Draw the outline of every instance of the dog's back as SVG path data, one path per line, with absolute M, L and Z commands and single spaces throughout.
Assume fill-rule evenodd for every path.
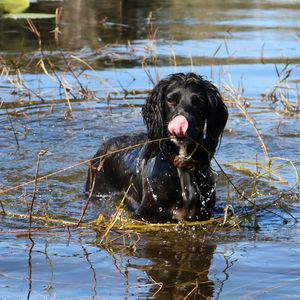
M 103 142 L 91 161 L 90 167 L 86 183 L 86 191 L 95 195 L 102 193 L 109 193 L 114 190 L 121 191 L 127 187 L 131 177 L 136 171 L 136 161 L 138 157 L 138 153 L 145 142 L 147 142 L 147 133 L 132 133 L 134 134 L 125 135 L 111 138 Z

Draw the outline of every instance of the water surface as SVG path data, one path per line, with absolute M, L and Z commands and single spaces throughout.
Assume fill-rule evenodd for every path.
M 300 218 L 299 191 L 296 186 L 295 170 L 299 170 L 299 146 L 300 139 L 298 114 L 286 113 L 283 100 L 265 97 L 277 85 L 296 109 L 299 98 L 299 19 L 300 5 L 298 1 L 184 1 L 116 1 L 39 1 L 31 4 L 29 12 L 53 13 L 57 7 L 64 7 L 60 25 L 61 33 L 58 46 L 51 31 L 55 28 L 54 20 L 33 20 L 41 35 L 42 53 L 38 48 L 36 37 L 27 28 L 27 20 L 0 19 L 0 49 L 2 72 L 0 79 L 1 98 L 0 129 L 1 189 L 22 185 L 1 195 L 1 202 L 6 210 L 17 215 L 1 217 L 0 297 L 10 299 L 171 299 L 218 299 L 298 299 L 300 274 L 299 255 L 300 228 L 293 218 Z M 37 154 L 42 150 L 48 151 L 41 159 L 39 176 L 50 174 L 89 159 L 94 153 L 104 138 L 146 129 L 139 113 L 148 90 L 156 79 L 178 71 L 194 71 L 207 77 L 219 86 L 224 96 L 228 96 L 228 86 L 246 98 L 249 113 L 262 135 L 271 157 L 281 157 L 274 162 L 275 167 L 287 162 L 280 170 L 280 174 L 287 182 L 280 182 L 266 176 L 254 184 L 253 179 L 228 167 L 228 162 L 259 162 L 266 165 L 266 160 L 254 128 L 236 106 L 228 102 L 230 117 L 216 158 L 236 186 L 248 195 L 257 187 L 255 200 L 260 206 L 267 205 L 271 211 L 260 210 L 257 215 L 258 230 L 252 217 L 239 228 L 205 227 L 132 234 L 128 237 L 107 245 L 101 244 L 101 233 L 90 229 L 67 228 L 62 226 L 47 227 L 43 222 L 34 221 L 33 226 L 38 229 L 33 235 L 34 244 L 27 238 L 28 220 L 21 218 L 19 214 L 27 214 L 33 191 L 33 184 L 21 185 L 35 178 Z M 50 176 L 47 180 L 39 181 L 34 210 L 35 214 L 67 220 L 78 221 L 85 200 L 84 189 L 87 165 L 83 164 Z M 216 214 L 222 213 L 230 185 L 220 169 L 214 164 L 218 177 L 218 199 Z M 115 205 L 108 201 L 91 205 L 85 217 L 88 221 L 98 216 L 99 212 L 114 213 Z M 231 186 L 229 192 L 237 212 L 244 212 L 244 205 Z M 126 91 L 137 90 L 143 92 L 125 97 Z M 48 74 L 37 62 L 44 60 Z M 289 71 L 291 76 L 280 83 Z M 112 238 L 120 237 L 118 233 L 113 233 Z M 151 36 L 157 27 L 154 41 Z M 158 60 L 153 66 L 153 57 Z

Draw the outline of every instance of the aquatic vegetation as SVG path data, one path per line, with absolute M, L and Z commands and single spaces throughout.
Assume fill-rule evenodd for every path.
M 30 0 L 0 0 L 0 12 L 1 10 L 4 11 L 6 13 L 18 13 L 22 12 L 28 8 L 30 4 L 29 1 Z
M 274 66 L 278 77 L 277 81 L 270 91 L 262 94 L 263 97 L 281 109 L 288 114 L 298 114 L 300 110 L 299 101 L 299 93 L 298 86 L 292 87 L 288 80 L 292 73 L 294 68 L 296 68 L 299 66 L 292 66 L 287 62 L 280 71 L 276 65 Z
M 4 11 L 4 15 L 0 17 L 7 19 L 21 20 L 24 19 L 28 20 L 31 19 L 44 19 L 55 18 L 56 14 L 36 13 L 24 13 L 24 11 L 28 9 L 30 5 L 30 1 L 28 0 L 0 0 L 0 13 Z

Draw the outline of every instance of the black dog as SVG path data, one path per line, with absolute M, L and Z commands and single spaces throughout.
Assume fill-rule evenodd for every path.
M 227 109 L 218 90 L 212 83 L 193 73 L 177 73 L 170 76 L 158 83 L 148 97 L 142 109 L 142 114 L 147 127 L 147 134 L 137 134 L 113 138 L 104 143 L 94 157 L 87 181 L 86 189 L 92 194 L 105 194 L 114 191 L 124 192 L 132 182 L 132 186 L 128 194 L 129 206 L 136 214 L 149 221 L 158 221 L 205 220 L 210 218 L 215 202 L 215 181 L 210 167 L 210 163 L 217 147 L 228 117 Z M 135 148 L 129 146 L 142 143 L 146 143 Z M 116 151 L 127 147 L 131 148 L 123 151 Z M 105 155 L 104 159 L 98 158 Z

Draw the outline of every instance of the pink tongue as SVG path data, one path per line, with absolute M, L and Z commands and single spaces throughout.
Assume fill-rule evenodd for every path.
M 168 125 L 168 129 L 169 133 L 173 136 L 182 137 L 187 136 L 188 123 L 187 119 L 183 116 L 181 115 L 179 115 L 172 119 Z

